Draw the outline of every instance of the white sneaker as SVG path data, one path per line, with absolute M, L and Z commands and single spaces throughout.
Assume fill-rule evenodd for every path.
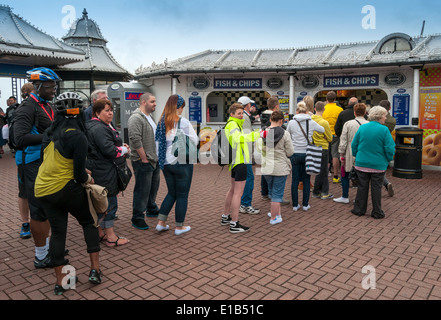
M 341 197 L 339 198 L 333 199 L 334 202 L 340 203 L 349 204 L 349 200 L 350 199 Z
M 311 207 L 310 205 L 309 205 L 305 207 L 304 205 L 303 209 L 304 211 L 308 211 Z
M 162 226 L 158 224 L 157 223 L 156 230 L 160 232 L 169 230 L 169 225 L 163 226 Z
M 280 223 L 283 221 L 281 216 L 279 215 L 274 219 L 270 219 L 270 224 L 273 225 Z
M 267 216 L 271 218 L 272 216 L 270 211 L 267 215 L 269 215 Z M 275 216 L 277 217 L 281 217 L 281 215 L 277 215 L 279 216 Z
M 293 211 L 297 212 L 300 208 L 300 205 L 296 206 L 298 207 L 293 207 Z
M 188 226 L 183 229 L 175 229 L 175 235 L 180 235 L 190 231 L 192 229 L 190 228 L 192 227 Z
M 246 207 L 241 205 L 240 209 L 238 210 L 242 213 L 245 213 L 253 215 L 255 214 L 259 214 L 260 213 L 260 209 L 254 208 L 252 206 Z

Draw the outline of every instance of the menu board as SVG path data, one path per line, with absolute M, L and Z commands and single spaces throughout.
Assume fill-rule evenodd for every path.
M 396 120 L 396 125 L 402 126 L 405 125 L 409 125 L 410 109 L 410 95 L 406 94 L 399 94 L 393 96 L 393 116 Z
M 189 100 L 189 120 L 192 122 L 202 123 L 202 101 L 201 97 L 190 97 Z
M 430 89 L 421 89 L 420 96 L 420 128 L 423 129 L 437 130 L 441 129 L 440 123 L 441 115 L 441 88 L 434 88 Z

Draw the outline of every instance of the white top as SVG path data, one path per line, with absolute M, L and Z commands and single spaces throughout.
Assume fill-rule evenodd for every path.
M 304 114 L 298 114 L 294 116 L 294 120 L 291 120 L 288 125 L 287 131 L 290 133 L 294 148 L 294 154 L 306 154 L 306 151 L 308 143 L 297 121 L 299 121 L 309 140 L 312 144 L 312 137 L 315 130 L 320 133 L 324 133 L 325 129 L 314 121 L 312 119 L 310 115 Z M 306 132 L 306 122 L 309 121 L 309 132 Z
M 175 164 L 177 161 L 179 159 L 172 154 L 172 147 L 173 141 L 176 135 L 177 129 L 178 124 L 176 123 L 174 129 L 170 130 L 166 137 L 167 147 L 165 164 Z M 198 145 L 199 139 L 194 129 L 189 120 L 185 119 L 186 118 L 181 118 L 181 122 L 180 127 L 182 131 L 186 134 L 195 145 Z M 192 163 L 196 162 L 198 154 L 194 155 L 191 155 L 190 160 L 192 160 Z M 156 140 L 157 153 L 159 154 L 159 145 Z
M 152 115 L 148 115 L 148 117 L 146 114 L 142 113 L 146 118 L 151 126 L 154 132 L 156 132 L 157 125 L 156 125 L 151 116 Z

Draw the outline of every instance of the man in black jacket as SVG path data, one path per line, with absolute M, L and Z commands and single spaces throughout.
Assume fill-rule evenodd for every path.
M 35 92 L 30 95 L 15 112 L 14 117 L 14 138 L 18 148 L 15 159 L 18 167 L 20 179 L 23 183 L 28 200 L 31 220 L 31 231 L 35 244 L 35 255 L 34 266 L 37 268 L 47 268 L 52 266 L 48 250 L 48 241 L 50 226 L 45 213 L 39 201 L 35 198 L 34 189 L 35 182 L 41 162 L 41 146 L 44 132 L 52 123 L 54 119 L 55 113 L 49 102 L 54 99 L 57 88 L 57 82 L 62 80 L 51 69 L 45 68 L 36 68 L 27 72 L 29 81 L 33 83 Z
M 344 124 L 349 121 L 355 119 L 354 110 L 354 106 L 358 103 L 358 99 L 355 97 L 353 97 L 349 100 L 347 108 L 339 114 L 337 121 L 334 128 L 336 134 L 339 138 L 341 136 Z

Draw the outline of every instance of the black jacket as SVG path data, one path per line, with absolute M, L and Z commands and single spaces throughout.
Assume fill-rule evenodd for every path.
M 87 133 L 89 144 L 89 151 L 87 163 L 87 168 L 91 171 L 95 184 L 108 188 L 108 196 L 114 196 L 118 194 L 117 173 L 115 163 L 119 164 L 123 161 L 126 161 L 125 158 L 120 156 L 120 149 L 117 147 L 121 147 L 123 143 L 119 133 L 101 121 L 97 120 L 92 120 L 86 123 Z
M 334 128 L 335 132 L 335 134 L 339 137 L 341 136 L 344 124 L 349 121 L 355 119 L 354 110 L 354 105 L 349 105 L 345 110 L 340 113 L 338 117 Z
M 50 126 L 54 119 L 55 114 L 51 106 L 47 103 L 39 103 L 31 96 L 24 101 L 16 110 L 14 114 L 14 137 L 18 147 L 23 148 L 23 147 L 40 145 L 42 143 L 44 131 Z M 32 129 L 35 124 L 38 134 L 31 133 Z

